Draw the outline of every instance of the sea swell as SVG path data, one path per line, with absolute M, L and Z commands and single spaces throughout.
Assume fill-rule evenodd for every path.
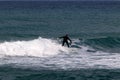
M 120 52 L 119 50 L 120 48 L 120 37 L 101 37 L 103 38 L 99 37 L 101 38 L 97 38 L 87 39 L 85 40 L 84 43 L 98 50 L 109 51 L 115 52 L 114 51 Z

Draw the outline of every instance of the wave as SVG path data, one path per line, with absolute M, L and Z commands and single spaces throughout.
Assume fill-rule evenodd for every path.
M 98 38 L 88 39 L 84 41 L 84 43 L 96 49 L 101 49 L 102 50 L 107 49 L 105 50 L 109 49 L 120 48 L 120 38 L 118 37 L 106 37 L 102 38 Z
M 61 46 L 61 44 L 59 40 L 51 39 L 50 39 L 39 37 L 39 38 L 31 40 L 25 41 L 21 40 L 17 41 L 11 41 L 1 42 L 0 45 L 0 56 L 29 56 L 42 57 L 53 56 L 58 54 L 73 53 L 85 53 L 90 52 L 94 53 L 98 51 L 99 50 L 104 51 L 108 51 L 106 50 L 110 51 L 110 50 L 115 52 L 116 50 L 118 53 L 120 46 L 120 38 L 116 37 L 111 37 L 99 38 L 87 39 L 83 41 L 81 40 L 73 39 L 73 44 L 72 42 L 71 48 L 69 48 Z M 88 45 L 85 45 L 86 44 Z
M 86 53 L 87 51 L 90 52 L 94 52 L 94 50 L 91 50 L 93 49 L 87 46 L 82 45 L 81 41 L 78 39 L 72 39 L 72 43 L 73 41 L 72 46 L 71 44 L 69 49 L 67 46 L 68 45 L 62 46 L 61 44 L 61 40 L 57 39 L 51 39 L 39 37 L 39 38 L 31 40 L 28 40 L 24 41 L 26 40 L 10 41 L 5 41 L 0 43 L 0 55 L 1 57 L 8 56 L 27 56 L 42 57 L 47 57 L 54 56 L 60 54 L 64 54 L 79 53 L 77 54 L 82 53 Z
M 32 40 L 26 41 L 16 41 L 6 42 L 0 43 L 0 55 L 15 56 L 31 56 L 42 57 L 55 55 L 61 53 L 59 52 L 63 52 L 65 53 L 69 52 L 68 48 L 66 47 L 62 47 L 60 43 L 59 45 L 59 42 L 55 40 L 38 37 L 40 38 Z
M 120 66 L 117 64 L 119 64 L 119 60 L 120 54 L 118 53 L 113 53 L 113 54 L 102 51 L 98 51 L 92 48 L 88 45 L 84 45 L 86 41 L 87 42 L 93 41 L 95 43 L 96 41 L 96 44 L 90 43 L 90 45 L 96 45 L 98 44 L 97 41 L 104 45 L 105 44 L 101 42 L 107 41 L 107 40 L 113 40 L 114 44 L 120 41 L 114 40 L 114 38 L 102 38 L 92 39 L 88 39 L 83 42 L 82 40 L 74 39 L 72 39 L 73 42 L 70 48 L 65 47 L 61 46 L 61 44 L 59 41 L 59 40 L 39 37 L 39 38 L 31 40 L 25 41 L 14 41 L 8 42 L 8 41 L 0 43 L 0 66 L 8 66 L 18 68 L 22 68 L 39 69 L 60 69 L 66 69 L 64 70 L 72 69 L 89 68 L 119 68 Z M 109 44 L 111 43 L 108 41 L 108 45 Z M 110 63 L 110 64 L 108 63 L 109 61 Z M 114 42 L 115 41 L 117 42 Z

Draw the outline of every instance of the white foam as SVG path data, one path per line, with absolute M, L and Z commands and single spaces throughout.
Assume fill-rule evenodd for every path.
M 56 41 L 51 39 L 41 38 L 40 36 L 40 38 L 28 41 L 20 41 L 8 42 L 0 43 L 0 55 L 15 56 L 31 56 L 42 57 L 54 55 L 58 54 L 62 51 L 67 53 L 68 52 L 68 48 L 66 47 L 62 47 L 61 44 L 60 44 Z
M 72 46 L 73 45 L 77 45 L 78 47 L 69 48 L 61 46 L 61 44 L 60 44 L 55 40 L 43 38 L 40 37 L 40 38 L 28 41 L 20 41 L 8 42 L 0 43 L 0 56 L 1 54 L 0 62 L 0 66 L 3 65 L 8 65 L 13 67 L 26 68 L 38 69 L 42 68 L 53 69 L 72 69 L 89 68 L 110 68 L 114 69 L 116 68 L 120 68 L 120 62 L 119 64 L 120 58 L 120 54 L 118 53 L 109 53 L 101 51 L 95 51 L 89 46 L 87 46 L 79 44 L 81 42 L 76 40 L 72 40 L 73 42 Z M 27 56 L 31 56 L 31 57 L 29 57 Z M 34 57 L 32 57 L 32 56 L 36 56 Z

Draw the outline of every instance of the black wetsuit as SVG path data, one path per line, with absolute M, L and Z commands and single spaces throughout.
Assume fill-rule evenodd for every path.
M 71 39 L 66 35 L 62 37 L 58 37 L 61 38 L 63 38 L 62 46 L 64 46 L 65 42 L 69 48 L 69 46 L 68 39 L 70 41 L 70 45 L 72 43 Z

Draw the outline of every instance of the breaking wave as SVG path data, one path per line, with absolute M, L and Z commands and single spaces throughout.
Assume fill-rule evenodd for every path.
M 58 54 L 63 51 L 64 52 L 68 53 L 66 52 L 68 52 L 68 48 L 66 47 L 62 47 L 61 44 L 58 43 L 58 41 L 50 39 L 42 38 L 40 37 L 37 39 L 26 41 L 18 41 L 6 42 L 0 43 L 0 55 L 15 56 L 32 56 L 41 57 L 50 56 Z
M 111 44 L 112 41 L 114 45 L 118 43 L 119 43 L 119 37 L 118 39 L 114 38 L 108 38 L 90 39 L 84 40 L 72 39 L 73 42 L 70 48 L 68 48 L 65 46 L 61 46 L 61 42 L 59 40 L 55 39 L 50 39 L 39 37 L 39 38 L 27 41 L 14 41 L 8 42 L 8 41 L 0 43 L 0 66 L 8 66 L 20 68 L 40 69 L 71 69 L 90 68 L 120 68 L 120 62 L 119 64 L 120 57 L 119 59 L 120 55 L 119 53 L 115 53 L 113 52 L 112 54 L 108 52 L 105 52 L 101 50 L 97 50 L 97 49 L 92 46 L 102 44 L 103 47 L 107 46 Z M 111 63 L 108 63 L 109 62 Z

